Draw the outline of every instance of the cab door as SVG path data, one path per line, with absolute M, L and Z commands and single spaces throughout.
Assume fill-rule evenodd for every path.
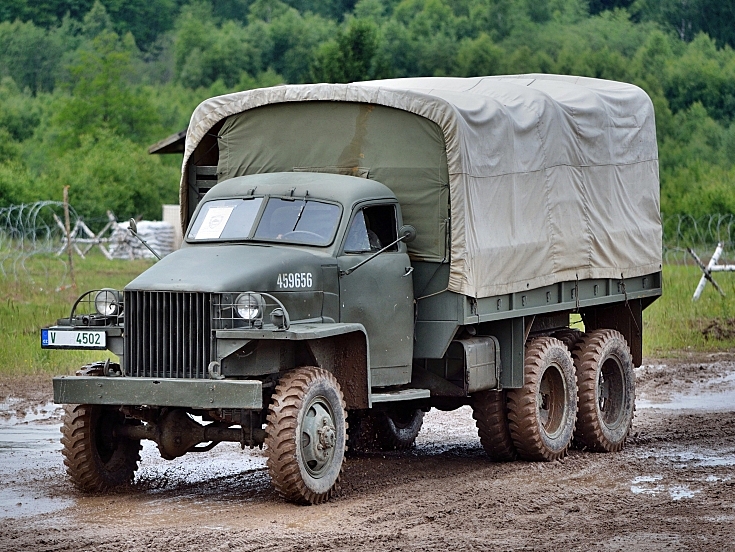
M 367 259 L 381 249 L 396 240 L 401 219 L 398 207 L 396 203 L 364 205 L 354 211 L 338 258 L 340 273 L 340 321 L 361 323 L 367 331 L 369 342 L 371 386 L 378 387 L 410 383 L 413 351 L 414 312 L 412 270 L 405 244 L 401 242 L 391 247 L 348 275 L 341 273 Z

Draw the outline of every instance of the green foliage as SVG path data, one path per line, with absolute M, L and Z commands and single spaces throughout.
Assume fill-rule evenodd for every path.
M 6 0 L 0 10 L 0 203 L 60 196 L 60 182 L 71 183 L 83 210 L 98 213 L 110 208 L 136 214 L 173 192 L 180 158 L 166 157 L 153 162 L 144 151 L 147 145 L 186 127 L 191 112 L 202 99 L 229 92 L 284 83 L 345 82 L 379 78 L 442 75 L 470 76 L 537 72 L 573 74 L 632 82 L 648 91 L 656 110 L 664 213 L 735 212 L 734 161 L 735 147 L 735 53 L 727 44 L 733 45 L 732 3 L 712 0 L 358 0 L 46 0 Z M 130 162 L 163 180 L 144 193 L 119 162 L 124 151 Z M 86 178 L 98 184 L 88 190 L 76 180 Z
M 312 76 L 315 82 L 339 82 L 344 83 L 383 78 L 388 76 L 387 61 L 380 57 L 378 32 L 376 25 L 368 20 L 358 20 L 351 20 L 346 32 L 339 30 L 335 39 L 325 43 L 317 50 L 312 63 Z
M 71 95 L 60 99 L 55 121 L 59 129 L 62 149 L 78 146 L 81 136 L 93 134 L 100 129 L 107 129 L 133 140 L 150 139 L 156 126 L 156 116 L 146 95 L 128 83 L 126 76 L 132 69 L 130 35 L 122 39 L 113 32 L 104 30 L 77 52 L 77 60 L 68 68 L 75 83 Z
M 54 88 L 56 76 L 59 71 L 59 61 L 64 51 L 59 34 L 37 27 L 32 23 L 24 23 L 18 20 L 13 22 L 0 22 L 0 76 L 10 76 L 22 89 L 27 88 L 34 94 L 43 91 L 49 91 Z
M 682 41 L 690 41 L 698 34 L 702 32 L 706 33 L 717 41 L 721 46 L 727 44 L 735 48 L 735 27 L 733 23 L 735 19 L 735 5 L 732 1 L 724 0 L 637 0 L 631 7 L 639 18 L 653 20 L 676 32 Z
M 68 151 L 55 161 L 54 166 L 48 169 L 45 186 L 47 197 L 60 199 L 64 185 L 70 185 L 69 200 L 77 211 L 88 217 L 103 218 L 108 208 L 121 220 L 133 217 L 142 217 L 151 220 L 159 219 L 161 215 L 161 204 L 178 202 L 178 167 L 165 166 L 159 156 L 152 156 L 129 140 L 108 131 L 99 131 L 93 136 L 84 136 L 79 147 Z

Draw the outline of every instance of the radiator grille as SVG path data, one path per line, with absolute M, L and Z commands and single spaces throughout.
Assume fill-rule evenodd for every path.
M 125 291 L 125 342 L 124 363 L 126 375 L 136 377 L 187 378 L 208 378 L 207 368 L 210 361 L 212 347 L 211 316 L 211 295 L 201 293 L 151 292 Z

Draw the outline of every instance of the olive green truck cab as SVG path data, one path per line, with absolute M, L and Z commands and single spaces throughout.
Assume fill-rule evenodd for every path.
M 54 378 L 54 401 L 66 405 L 62 441 L 68 474 L 79 489 L 94 492 L 130 483 L 140 460 L 141 439 L 153 439 L 166 459 L 209 450 L 222 441 L 266 447 L 268 469 L 276 489 L 288 500 L 311 504 L 327 501 L 337 485 L 347 450 L 409 448 L 420 430 L 425 411 L 472 407 L 482 445 L 492 460 L 554 460 L 564 456 L 573 438 L 590 451 L 620 451 L 630 430 L 635 400 L 633 368 L 642 362 L 642 311 L 661 294 L 661 232 L 655 127 L 650 99 L 640 89 L 623 83 L 549 75 L 523 75 L 510 77 L 401 79 L 342 85 L 291 85 L 227 95 L 204 101 L 193 114 L 187 134 L 181 185 L 183 248 L 163 258 L 121 290 L 101 289 L 84 293 L 67 318 L 41 331 L 43 348 L 108 349 L 120 359 L 86 366 L 74 376 Z M 575 314 L 582 318 L 583 331 L 569 325 Z

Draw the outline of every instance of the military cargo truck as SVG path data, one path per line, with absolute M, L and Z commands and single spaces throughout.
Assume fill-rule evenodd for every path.
M 54 378 L 54 401 L 65 404 L 63 454 L 71 480 L 83 491 L 99 491 L 131 482 L 138 464 L 141 439 L 155 440 L 164 459 L 205 451 L 224 441 L 266 447 L 268 468 L 276 489 L 288 500 L 311 504 L 327 501 L 338 483 L 347 449 L 411 447 L 427 410 L 472 406 L 482 445 L 492 460 L 555 460 L 564 456 L 572 442 L 593 452 L 621 450 L 629 432 L 634 408 L 634 367 L 642 363 L 642 311 L 661 294 L 661 234 L 657 150 L 652 102 L 637 86 L 614 82 L 549 74 L 481 78 L 415 78 L 347 84 L 290 85 L 219 96 L 203 102 L 194 112 L 187 132 L 181 182 L 181 215 L 186 243 L 120 290 L 100 289 L 83 294 L 65 319 L 41 331 L 43 347 L 107 349 L 120 359 L 86 366 L 74 376 Z M 569 323 L 581 316 L 583 332 Z

